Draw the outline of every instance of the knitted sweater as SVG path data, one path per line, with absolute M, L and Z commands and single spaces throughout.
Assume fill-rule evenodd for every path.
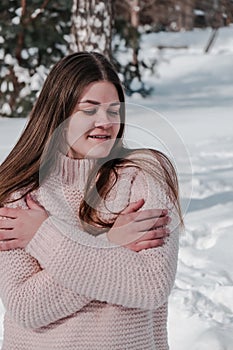
M 162 247 L 134 252 L 126 248 L 114 245 L 101 235 L 95 237 L 83 231 L 77 215 L 80 202 L 83 196 L 86 177 L 93 165 L 93 160 L 73 160 L 59 154 L 56 168 L 53 173 L 33 195 L 49 212 L 50 216 L 41 226 L 25 250 L 17 249 L 0 253 L 0 295 L 6 309 L 4 324 L 4 338 L 2 350 L 154 350 L 167 350 L 167 302 L 175 277 L 177 261 L 179 231 L 176 211 L 172 209 L 163 186 L 137 167 L 127 167 L 120 171 L 117 183 L 108 195 L 106 203 L 101 203 L 99 208 L 102 219 L 109 220 L 116 216 L 116 212 L 122 209 L 130 202 L 145 198 L 144 208 L 160 208 L 169 207 L 172 218 L 172 232 Z M 26 208 L 25 202 L 21 200 L 12 205 Z

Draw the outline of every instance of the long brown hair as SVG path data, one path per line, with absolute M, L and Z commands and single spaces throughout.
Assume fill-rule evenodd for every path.
M 114 85 L 118 93 L 120 102 L 123 102 L 120 110 L 121 118 L 121 124 L 116 143 L 121 143 L 121 139 L 123 134 L 125 114 L 124 107 L 124 94 L 122 86 L 118 76 L 112 64 L 101 54 L 94 52 L 79 52 L 67 56 L 60 61 L 53 67 L 44 84 L 40 94 L 29 117 L 27 125 L 17 143 L 0 167 L 0 206 L 7 202 L 13 192 L 21 190 L 23 196 L 39 187 L 39 185 L 49 173 L 55 160 L 55 153 L 59 147 L 60 138 L 52 137 L 58 128 L 64 121 L 70 117 L 85 87 L 94 82 L 101 81 L 109 81 Z M 42 162 L 42 157 L 46 148 L 47 160 Z
M 163 173 L 148 165 L 148 172 L 165 183 L 170 197 L 177 207 L 182 222 L 178 193 L 178 184 L 175 170 L 168 158 L 160 152 L 153 150 L 145 150 L 135 151 L 125 148 L 122 141 L 125 122 L 125 103 L 124 92 L 119 78 L 112 64 L 101 54 L 94 52 L 79 52 L 67 56 L 57 63 L 52 69 L 46 80 L 36 103 L 31 113 L 26 127 L 17 143 L 0 167 L 0 206 L 12 201 L 11 196 L 16 191 L 20 193 L 18 199 L 23 197 L 32 191 L 38 189 L 40 185 L 50 173 L 56 159 L 55 154 L 59 148 L 60 137 L 53 137 L 60 125 L 70 117 L 85 87 L 94 82 L 103 81 L 109 81 L 115 86 L 121 103 L 120 112 L 121 121 L 120 128 L 116 141 L 107 159 L 99 159 L 96 167 L 92 172 L 87 180 L 85 196 L 80 206 L 79 215 L 82 221 L 94 226 L 111 227 L 113 223 L 106 223 L 101 220 L 96 209 L 100 197 L 104 198 L 117 181 L 117 168 L 124 166 L 139 166 L 144 154 L 148 152 L 158 160 L 163 170 Z M 95 196 L 94 189 L 90 185 L 94 180 L 99 196 Z M 113 174 L 116 180 L 111 184 L 110 179 Z M 92 203 L 91 207 L 88 203 Z
M 117 182 L 118 178 L 118 169 L 125 167 L 136 167 L 143 170 L 143 172 L 152 176 L 163 188 L 167 197 L 173 204 L 178 214 L 181 228 L 185 227 L 184 226 L 179 196 L 179 188 L 177 175 L 173 164 L 165 154 L 157 150 L 151 149 L 128 149 L 123 146 L 121 148 L 116 150 L 113 159 L 104 159 L 104 164 L 99 168 L 98 163 L 103 162 L 103 158 L 97 162 L 97 167 L 92 172 L 87 180 L 84 198 L 79 209 L 79 216 L 86 231 L 87 231 L 93 235 L 97 235 L 107 229 L 112 227 L 115 220 L 109 221 L 104 221 L 100 216 L 98 210 L 98 206 L 101 200 L 106 198 L 108 194 Z M 112 213 L 113 214 L 119 215 L 120 212 Z

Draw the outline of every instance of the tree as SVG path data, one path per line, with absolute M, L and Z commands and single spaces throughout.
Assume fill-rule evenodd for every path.
M 115 2 L 116 13 L 124 13 L 124 17 L 117 17 L 115 23 L 115 35 L 119 37 L 119 41 L 115 40 L 114 53 L 114 57 L 117 68 L 122 77 L 126 92 L 129 95 L 137 92 L 144 96 L 148 95 L 152 90 L 152 88 L 146 86 L 143 80 L 143 71 L 148 69 L 152 72 L 154 72 L 154 68 L 157 62 L 156 58 L 149 60 L 144 58 L 141 49 L 141 33 L 139 30 L 141 11 L 148 6 L 151 6 L 154 1 L 132 0 L 125 0 Z M 124 54 L 127 50 L 126 58 L 125 60 L 119 59 L 119 53 Z M 123 41 L 124 45 L 121 45 Z
M 106 0 L 74 0 L 73 3 L 71 20 L 72 24 L 72 30 L 71 28 L 72 38 L 70 48 L 71 52 L 87 50 L 85 51 L 97 51 L 102 53 L 110 58 L 111 56 L 112 25 L 112 1 Z
M 40 89 L 46 74 L 51 65 L 63 57 L 67 49 L 68 44 L 64 38 L 64 34 L 69 34 L 70 30 L 70 16 L 71 0 L 64 1 L 40 0 L 21 0 L 19 5 L 19 1 L 15 0 L 2 0 L 0 4 L 0 42 L 1 46 L 0 53 L 0 115 L 4 116 L 19 117 L 19 116 L 26 117 L 31 109 L 37 93 Z

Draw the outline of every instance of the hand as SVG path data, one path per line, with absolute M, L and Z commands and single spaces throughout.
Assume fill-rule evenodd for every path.
M 169 235 L 170 231 L 166 226 L 171 220 L 166 209 L 150 209 L 138 211 L 144 204 L 143 198 L 137 202 L 129 204 L 127 208 L 118 216 L 113 226 L 107 234 L 108 240 L 112 242 L 120 245 L 137 252 L 143 249 L 153 248 L 160 246 L 164 244 L 164 238 Z
M 25 248 L 41 225 L 43 221 L 47 219 L 48 215 L 45 209 L 32 200 L 32 198 L 28 195 L 26 199 L 27 204 L 29 209 L 13 208 L 0 208 L 0 249 L 1 251 L 19 248 Z

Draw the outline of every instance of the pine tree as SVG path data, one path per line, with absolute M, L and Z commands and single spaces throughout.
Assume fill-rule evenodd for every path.
M 145 97 L 152 92 L 152 88 L 147 86 L 146 85 L 143 80 L 143 71 L 148 70 L 153 73 L 157 62 L 157 58 L 146 60 L 140 56 L 141 46 L 141 33 L 139 30 L 141 11 L 146 7 L 151 5 L 153 1 L 149 2 L 140 0 L 124 0 L 122 1 L 116 1 L 115 6 L 116 12 L 123 12 L 125 16 L 119 16 L 115 22 L 115 34 L 118 40 L 115 40 L 114 51 L 114 56 L 116 67 L 122 78 L 127 95 L 131 95 L 136 92 Z M 124 54 L 127 50 L 127 54 L 125 60 L 119 60 L 119 53 Z
M 102 53 L 110 58 L 111 56 L 112 23 L 112 1 L 106 0 L 73 0 L 72 15 L 71 19 L 72 23 L 72 39 L 70 49 L 72 52 L 85 50 L 88 51 L 97 51 Z
M 2 0 L 0 4 L 0 90 L 0 115 L 12 117 L 26 117 L 31 109 L 35 99 L 36 95 L 40 89 L 46 74 L 51 65 L 58 61 L 67 51 L 68 44 L 64 38 L 64 34 L 69 34 L 70 30 L 70 18 L 71 0 L 64 1 L 40 0 L 21 0 L 20 2 L 16 0 Z

